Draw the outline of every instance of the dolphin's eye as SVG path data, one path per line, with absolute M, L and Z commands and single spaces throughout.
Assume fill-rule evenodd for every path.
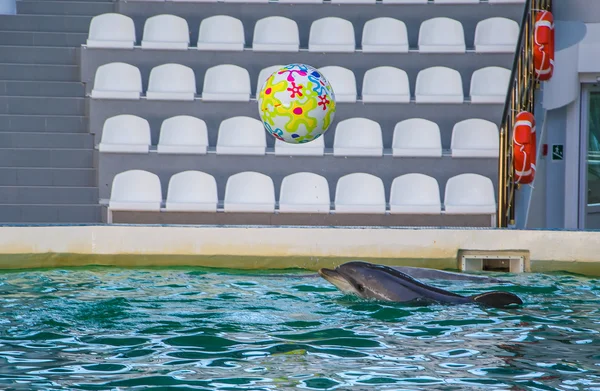
M 360 284 L 357 284 L 357 290 L 361 292 L 364 292 L 365 288 L 364 289 L 364 285 Z

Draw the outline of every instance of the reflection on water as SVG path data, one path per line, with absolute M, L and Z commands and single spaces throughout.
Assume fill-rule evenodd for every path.
M 6 390 L 265 390 L 428 390 L 600 390 L 600 315 L 599 280 L 567 275 L 523 275 L 509 277 L 516 285 L 494 286 L 460 282 L 441 282 L 437 285 L 462 294 L 505 288 L 524 298 L 524 307 L 510 310 L 488 309 L 472 305 L 419 307 L 363 301 L 345 296 L 319 277 L 285 276 L 190 269 L 155 270 L 85 269 L 14 272 L 0 274 L 0 388 Z

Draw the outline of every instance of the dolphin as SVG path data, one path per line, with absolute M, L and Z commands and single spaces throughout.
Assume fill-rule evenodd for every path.
M 397 302 L 456 304 L 476 303 L 481 305 L 499 308 L 514 304 L 523 304 L 522 300 L 517 296 L 509 292 L 495 291 L 469 296 L 464 296 L 428 285 L 395 268 L 358 261 L 351 261 L 338 266 L 334 269 L 321 268 L 318 273 L 326 280 L 343 292 L 349 294 L 353 294 L 361 298 Z

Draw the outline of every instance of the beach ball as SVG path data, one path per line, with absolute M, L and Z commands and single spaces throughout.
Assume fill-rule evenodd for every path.
M 330 84 L 321 72 L 311 66 L 303 64 L 290 64 L 279 69 L 271 74 L 266 80 L 260 91 L 258 99 L 259 113 L 266 130 L 277 139 L 292 144 L 307 143 L 320 137 L 330 126 L 334 119 L 336 107 L 334 92 Z

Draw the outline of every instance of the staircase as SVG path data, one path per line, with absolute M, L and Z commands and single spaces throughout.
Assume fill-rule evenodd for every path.
M 89 223 L 100 222 L 93 139 L 87 128 L 87 112 L 83 84 L 79 80 L 79 46 L 86 41 L 91 16 L 113 11 L 112 0 L 76 1 L 41 1 L 18 1 L 16 15 L 0 15 L 0 223 Z

